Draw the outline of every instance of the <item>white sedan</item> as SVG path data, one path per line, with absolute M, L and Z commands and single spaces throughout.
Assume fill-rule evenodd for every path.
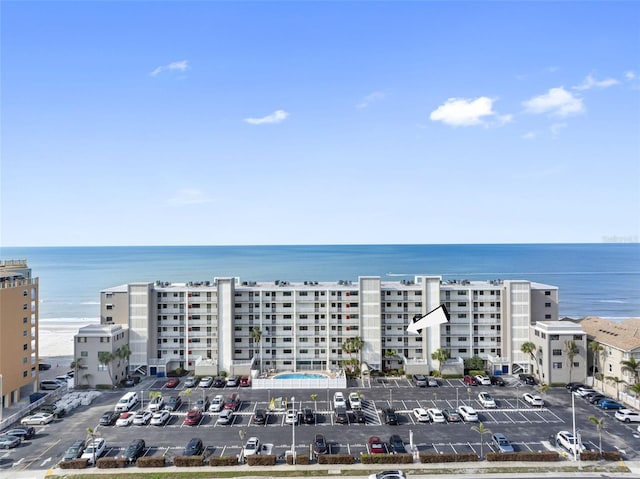
M 149 411 L 140 411 L 134 415 L 133 424 L 136 425 L 147 425 L 151 420 L 153 416 L 153 413 Z
M 462 418 L 464 422 L 477 422 L 479 419 L 476 411 L 471 406 L 458 406 L 457 411 Z
M 24 425 L 28 425 L 35 424 L 42 425 L 51 423 L 55 417 L 53 414 L 45 413 L 39 413 L 32 415 L 22 419 L 20 423 Z
M 106 443 L 105 439 L 101 438 L 95 438 L 84 451 L 81 457 L 83 459 L 88 459 L 89 464 L 93 465 L 93 460 L 100 458 L 104 454 L 106 447 Z
M 478 399 L 482 406 L 486 408 L 495 408 L 497 407 L 495 401 L 490 394 L 485 392 L 481 392 L 478 396 Z
M 297 410 L 289 409 L 286 414 L 285 423 L 288 424 L 296 425 L 298 424 L 299 414 Z
M 161 426 L 166 424 L 167 423 L 171 416 L 170 412 L 166 410 L 161 410 L 163 411 L 157 412 L 155 413 L 151 419 L 150 424 L 153 425 Z
M 414 408 L 413 410 L 413 414 L 417 421 L 420 422 L 429 422 L 430 420 L 429 415 L 426 409 L 422 408 Z
M 349 402 L 352 409 L 361 409 L 362 405 L 360 397 L 358 393 L 354 392 L 353 392 L 349 394 Z
M 427 411 L 431 422 L 436 423 L 444 423 L 447 421 L 446 420 L 441 410 L 436 408 L 429 408 Z
M 121 413 L 119 417 L 116 421 L 116 426 L 120 427 L 124 427 L 128 426 L 132 424 L 134 419 L 134 413 L 126 412 L 125 413 Z
M 543 407 L 544 405 L 544 400 L 538 395 L 534 395 L 530 393 L 525 393 L 524 395 L 523 393 L 523 398 L 526 402 L 532 406 L 539 407 Z
M 483 375 L 476 375 L 475 378 L 479 385 L 491 385 L 491 381 L 489 376 Z
M 202 388 L 208 388 L 212 386 L 213 381 L 213 377 L 209 376 L 208 376 L 201 379 L 199 385 Z

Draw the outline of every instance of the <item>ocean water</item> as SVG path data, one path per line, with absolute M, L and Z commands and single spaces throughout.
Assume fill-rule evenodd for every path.
M 264 281 L 282 279 L 293 281 L 314 280 L 318 281 L 357 280 L 358 276 L 373 275 L 396 281 L 419 274 L 439 275 L 446 279 L 486 280 L 491 279 L 523 279 L 558 286 L 560 290 L 560 316 L 576 317 L 595 315 L 615 319 L 640 317 L 640 243 L 606 244 L 452 245 L 326 245 L 304 246 L 194 246 L 120 247 L 48 247 L 28 248 L 0 247 L 0 259 L 27 259 L 33 275 L 40 278 L 40 317 L 42 321 L 79 321 L 96 320 L 99 316 L 99 292 L 106 288 L 135 281 L 197 281 L 210 280 L 217 276 L 235 276 L 244 281 Z

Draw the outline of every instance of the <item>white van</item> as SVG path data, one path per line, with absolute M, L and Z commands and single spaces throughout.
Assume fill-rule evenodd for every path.
M 136 392 L 128 392 L 119 400 L 114 408 L 116 412 L 126 412 L 132 409 L 139 401 L 138 396 Z

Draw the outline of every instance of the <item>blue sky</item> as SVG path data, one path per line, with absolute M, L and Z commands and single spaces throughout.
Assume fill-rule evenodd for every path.
M 598 242 L 608 238 L 639 239 L 640 220 L 640 5 L 636 2 L 193 2 L 149 1 L 55 2 L 3 1 L 1 7 L 1 245 L 10 246 L 104 245 L 477 243 Z

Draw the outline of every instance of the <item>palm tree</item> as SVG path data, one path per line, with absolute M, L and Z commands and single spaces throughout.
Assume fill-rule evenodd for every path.
M 624 383 L 624 381 L 616 376 L 608 376 L 604 378 L 607 380 L 607 381 L 616 385 L 616 391 L 617 391 L 616 395 L 616 399 L 619 399 L 619 387 L 620 383 Z
M 634 383 L 640 382 L 640 361 L 637 361 L 633 356 L 629 360 L 621 361 L 621 366 L 623 370 L 629 371 L 633 374 L 634 378 Z
M 363 346 L 363 341 L 361 337 L 357 336 L 358 337 L 351 337 L 344 340 L 341 345 L 342 351 L 351 356 L 352 354 L 360 352 Z M 349 364 L 354 370 L 359 367 L 360 362 L 358 358 L 351 358 L 344 364 Z
M 440 377 L 442 374 L 442 368 L 449 355 L 448 354 L 447 350 L 443 348 L 438 348 L 438 349 L 434 351 L 431 355 L 431 359 L 437 361 L 438 361 L 438 371 Z
M 640 382 L 637 382 L 629 388 L 632 392 L 633 391 L 636 397 L 636 398 L 640 398 Z
M 589 348 L 592 353 L 592 371 L 594 376 L 599 370 L 599 356 L 601 352 L 605 349 L 601 344 L 596 341 L 591 341 L 589 344 Z
M 604 428 L 605 417 L 603 417 L 599 419 L 594 416 L 591 416 L 587 419 L 591 422 L 596 426 L 599 438 L 599 455 L 602 456 L 602 432 Z
M 115 356 L 112 352 L 106 351 L 99 351 L 98 354 L 98 361 L 102 366 L 106 366 L 111 382 L 111 386 L 113 386 L 113 379 L 111 370 L 111 366 L 113 359 L 114 361 Z
M 87 432 L 91 439 L 91 442 L 92 446 L 95 439 L 95 432 L 91 427 L 87 428 Z M 96 466 L 96 448 L 94 447 L 92 447 L 93 455 L 93 465 Z
M 480 422 L 478 426 L 473 426 L 472 425 L 471 430 L 479 433 L 481 438 L 480 447 L 481 451 L 480 452 L 480 459 L 483 459 L 483 436 L 486 434 L 491 434 L 491 430 L 487 429 L 484 425 L 484 424 Z
M 259 344 L 260 352 L 259 357 L 260 355 L 260 373 L 262 373 L 263 362 L 262 345 L 261 339 L 262 337 L 262 332 L 260 328 L 257 326 L 255 326 L 251 329 L 250 334 L 250 338 L 251 336 L 253 343 L 258 342 Z
M 521 352 L 522 352 L 529 355 L 533 361 L 534 365 L 536 360 L 535 356 L 536 346 L 533 342 L 526 342 L 521 345 Z
M 125 368 L 125 376 L 126 378 L 129 374 L 129 359 L 132 353 L 132 352 L 128 344 L 125 344 L 121 346 L 121 347 L 117 349 L 115 353 L 116 357 L 120 358 L 125 360 L 126 367 Z
M 574 357 L 578 354 L 579 350 L 577 345 L 574 340 L 566 340 L 565 343 L 565 353 L 567 356 L 567 360 L 569 368 L 569 382 L 571 382 L 572 372 L 574 364 Z

